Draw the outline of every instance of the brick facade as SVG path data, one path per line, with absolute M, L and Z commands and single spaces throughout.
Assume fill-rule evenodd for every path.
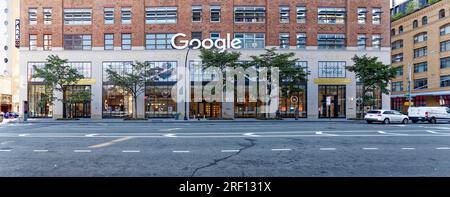
M 295 47 L 296 39 L 296 33 L 307 33 L 307 46 L 317 46 L 317 33 L 339 33 L 346 34 L 347 46 L 352 47 L 357 46 L 357 34 L 367 34 L 367 46 L 371 47 L 371 34 L 381 34 L 382 40 L 382 47 L 390 46 L 389 31 L 389 0 L 373 0 L 369 1 L 357 0 L 337 0 L 333 1 L 323 0 L 194 0 L 135 0 L 131 1 L 115 0 L 21 0 L 22 39 L 21 46 L 28 47 L 29 34 L 36 34 L 38 38 L 37 47 L 43 47 L 43 34 L 52 34 L 52 47 L 63 47 L 63 34 L 92 34 L 92 47 L 103 47 L 103 34 L 108 33 L 115 33 L 115 46 L 120 48 L 120 33 L 132 33 L 133 41 L 133 46 L 144 46 L 145 38 L 145 33 L 184 33 L 190 36 L 192 32 L 202 31 L 203 37 L 208 37 L 210 32 L 220 32 L 222 37 L 229 33 L 241 32 L 266 33 L 266 46 L 279 46 L 279 33 L 290 33 L 290 43 Z M 172 6 L 178 8 L 178 17 L 177 24 L 165 24 L 153 25 L 145 24 L 145 7 L 155 7 L 157 6 Z M 259 6 L 266 7 L 266 23 L 248 23 L 240 24 L 234 23 L 234 6 Z M 342 25 L 330 24 L 322 25 L 317 23 L 317 7 L 345 7 L 347 12 L 346 23 Z M 89 8 L 93 10 L 92 25 L 64 26 L 63 8 Z M 123 26 L 120 22 L 120 11 L 121 7 L 132 7 L 132 24 Z M 115 25 L 104 25 L 103 9 L 115 7 Z M 307 24 L 300 24 L 296 22 L 296 6 L 307 6 Z M 210 5 L 221 5 L 221 21 L 217 23 L 210 22 Z M 290 22 L 286 24 L 279 22 L 279 9 L 281 5 L 290 7 Z M 191 5 L 202 5 L 203 10 L 202 17 L 202 22 L 192 22 Z M 362 26 L 357 23 L 357 10 L 360 6 L 368 9 L 367 17 L 368 22 Z M 43 25 L 43 8 L 53 8 L 53 21 L 51 25 Z M 375 25 L 371 23 L 373 7 L 382 8 L 381 25 Z M 38 8 L 37 25 L 28 25 L 28 8 Z

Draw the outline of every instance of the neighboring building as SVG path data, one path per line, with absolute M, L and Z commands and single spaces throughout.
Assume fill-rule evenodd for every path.
M 392 58 L 392 66 L 400 67 L 404 68 L 398 72 L 398 77 L 392 81 L 392 108 L 403 111 L 407 111 L 408 101 L 410 97 L 409 93 L 411 89 L 412 104 L 415 106 L 439 106 L 441 105 L 450 106 L 450 0 L 442 0 L 431 5 L 423 6 L 412 13 L 406 15 L 392 22 L 391 26 Z M 411 80 L 408 79 L 411 72 Z M 409 81 L 411 85 L 408 87 Z
M 175 33 L 184 33 L 190 38 L 225 38 L 228 33 L 243 41 L 241 52 L 243 61 L 249 60 L 250 56 L 264 53 L 266 48 L 278 47 L 280 52 L 294 52 L 298 59 L 299 69 L 307 68 L 311 73 L 308 81 L 299 85 L 304 91 L 291 95 L 299 97 L 298 102 L 291 102 L 291 98 L 284 98 L 281 102 L 280 111 L 283 116 L 292 117 L 297 108 L 301 117 L 316 118 L 355 118 L 362 107 L 357 106 L 359 85 L 355 79 L 354 74 L 344 68 L 354 63 L 350 59 L 355 55 L 377 56 L 385 64 L 390 64 L 389 0 L 375 0 L 367 1 L 357 0 L 315 1 L 297 0 L 269 0 L 199 1 L 173 0 L 169 1 L 147 0 L 124 1 L 120 0 L 45 0 L 21 0 L 21 78 L 27 80 L 26 86 L 20 90 L 21 101 L 28 101 L 30 117 L 61 117 L 62 112 L 61 105 L 37 105 L 45 90 L 41 81 L 32 77 L 33 67 L 43 65 L 47 56 L 53 54 L 69 60 L 71 66 L 77 67 L 87 79 L 83 83 L 73 87 L 73 91 L 90 91 L 93 95 L 91 100 L 71 106 L 74 116 L 98 119 L 103 118 L 119 118 L 131 112 L 132 101 L 130 96 L 119 88 L 114 87 L 108 80 L 105 73 L 106 68 L 125 70 L 133 60 L 148 61 L 155 67 L 161 67 L 169 74 L 174 67 L 185 67 L 186 50 L 178 50 L 172 49 L 170 40 Z M 159 82 L 147 85 L 145 94 L 138 99 L 138 113 L 140 117 L 157 118 L 173 118 L 176 111 L 185 116 L 184 103 L 176 103 L 171 100 L 170 89 L 177 81 L 176 77 L 161 75 Z M 191 102 L 187 108 L 190 117 L 197 115 L 209 118 L 222 117 L 222 103 Z M 235 118 L 256 116 L 256 103 L 236 102 L 233 107 L 223 110 Z M 389 108 L 390 102 L 388 95 L 377 95 L 377 107 Z M 189 67 L 199 62 L 199 51 L 195 50 L 189 56 Z M 191 80 L 201 79 L 202 73 L 191 72 Z
M 18 77 L 19 62 L 18 57 L 18 48 L 15 47 L 15 33 L 16 19 L 19 19 L 19 12 L 16 11 L 19 9 L 19 2 L 14 0 L 1 0 L 0 3 L 0 68 L 0 111 L 4 112 L 13 111 L 19 111 L 18 92 L 18 86 L 19 82 L 17 81 Z

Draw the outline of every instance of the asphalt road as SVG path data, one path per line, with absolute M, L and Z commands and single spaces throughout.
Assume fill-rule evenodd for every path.
M 0 176 L 41 176 L 110 177 L 149 176 L 153 177 L 182 176 L 199 176 L 203 177 L 218 176 L 234 177 L 249 176 L 254 177 L 277 176 L 413 176 L 450 176 L 450 124 L 419 124 L 397 125 L 367 124 L 358 121 L 336 122 L 313 122 L 275 121 L 275 122 L 153 123 L 35 123 L 0 125 Z

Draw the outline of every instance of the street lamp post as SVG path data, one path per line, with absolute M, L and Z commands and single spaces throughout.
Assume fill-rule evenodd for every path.
M 185 79 L 184 90 L 185 88 L 184 95 L 185 93 L 184 110 L 184 120 L 187 121 L 188 119 L 188 112 L 187 108 L 188 96 L 188 92 L 187 90 L 188 86 L 188 82 L 190 82 L 190 76 L 187 76 L 187 69 L 189 69 L 187 65 L 188 63 L 188 58 L 190 50 L 194 47 L 191 45 L 189 45 L 187 51 L 185 59 L 185 73 L 184 75 Z

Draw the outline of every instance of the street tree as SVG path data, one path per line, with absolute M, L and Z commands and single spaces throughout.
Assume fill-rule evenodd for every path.
M 69 105 L 69 100 L 67 92 L 70 86 L 76 85 L 80 80 L 84 78 L 78 71 L 78 70 L 68 65 L 67 66 L 68 59 L 62 59 L 56 55 L 51 55 L 46 59 L 47 63 L 41 68 L 34 66 L 35 74 L 32 76 L 35 78 L 41 78 L 46 88 L 46 92 L 49 94 L 43 97 L 46 102 L 51 106 L 57 100 L 62 102 L 63 108 L 63 118 L 67 118 L 67 108 Z M 71 97 L 70 102 L 73 102 L 75 97 L 77 101 L 82 100 L 89 100 L 91 96 L 81 92 L 74 92 L 70 93 Z M 59 99 L 50 93 L 56 91 L 62 93 L 62 99 Z
M 119 71 L 113 70 L 111 67 L 106 70 L 108 77 L 109 81 L 116 86 L 121 88 L 126 91 L 130 93 L 133 98 L 134 104 L 132 116 L 133 120 L 138 118 L 137 111 L 137 98 L 145 92 L 145 88 L 146 84 L 155 81 L 162 69 L 160 68 L 151 68 L 150 63 L 148 62 L 142 62 L 136 61 L 135 63 L 131 64 L 131 68 L 129 70 Z
M 296 67 L 296 62 L 299 60 L 296 58 L 294 53 L 277 53 L 277 49 L 273 48 L 271 49 L 267 49 L 265 53 L 258 56 L 251 56 L 252 61 L 249 64 L 261 68 L 266 68 L 268 72 L 267 76 L 271 77 L 271 71 L 274 67 L 279 69 L 279 77 L 281 86 L 280 90 L 283 97 L 288 97 L 290 93 L 299 92 L 303 91 L 299 86 L 299 84 L 306 81 L 306 77 L 308 74 L 305 70 L 305 68 Z M 269 79 L 267 85 L 268 95 L 271 95 L 272 80 Z M 265 116 L 270 118 L 270 114 L 265 113 Z M 271 101 L 269 99 L 269 106 Z
M 355 73 L 357 80 L 358 78 L 362 85 L 362 106 L 367 106 L 373 107 L 375 103 L 372 95 L 374 91 L 380 91 L 381 93 L 388 94 L 390 93 L 389 84 L 392 79 L 395 78 L 396 73 L 399 68 L 397 67 L 391 67 L 390 65 L 386 65 L 379 61 L 378 62 L 378 57 L 369 57 L 366 55 L 360 57 L 356 55 L 352 58 L 354 65 L 345 67 L 350 71 Z M 365 109 L 363 108 L 363 114 Z
M 234 51 L 230 52 L 225 50 L 226 51 L 220 51 L 219 49 L 213 48 L 211 49 L 201 49 L 201 53 L 200 56 L 202 69 L 204 70 L 208 68 L 219 68 L 222 72 L 222 77 L 223 81 L 222 84 L 222 93 L 225 92 L 226 88 L 226 73 L 225 71 L 227 67 L 233 67 L 233 68 L 240 64 L 238 64 L 238 62 L 241 55 L 241 53 Z M 223 118 L 223 113 L 225 113 L 224 109 L 222 109 L 221 117 Z M 223 94 L 221 94 L 222 96 L 222 102 L 224 99 Z M 216 90 L 219 91 L 221 90 Z

